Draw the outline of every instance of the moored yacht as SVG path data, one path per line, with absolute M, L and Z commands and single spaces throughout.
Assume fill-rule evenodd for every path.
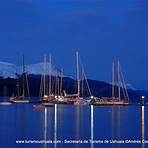
M 21 85 L 23 86 L 20 86 L 20 79 L 18 74 L 17 73 L 16 71 L 17 83 L 17 95 L 15 96 L 10 97 L 9 101 L 12 103 L 28 103 L 30 102 L 29 97 L 30 99 L 29 94 L 30 96 L 29 91 L 28 77 L 26 68 L 25 64 L 24 55 L 23 56 L 23 72 L 21 80 L 22 80 L 22 84 Z M 21 94 L 23 95 L 20 95 Z
M 89 86 L 84 70 L 82 63 L 81 66 L 81 70 L 80 68 L 80 60 L 79 53 L 77 50 L 76 55 L 76 61 L 77 61 L 76 63 L 77 67 L 76 65 L 77 69 L 76 67 L 77 71 L 77 76 L 76 74 L 77 80 L 76 79 L 77 85 L 77 93 L 75 94 L 67 94 L 65 90 L 64 93 L 64 98 L 68 100 L 66 101 L 70 104 L 81 105 L 87 105 L 89 104 L 88 101 L 87 102 L 83 96 L 82 97 L 82 92 L 81 88 L 82 84 L 84 81 L 84 80 L 86 81 L 86 85 L 88 89 L 89 94 L 91 97 L 91 92 Z M 80 69 L 81 71 L 83 76 L 82 80 L 81 78 L 80 80 Z
M 121 69 L 119 61 L 118 62 L 118 66 L 117 70 L 118 74 L 117 77 L 118 81 L 117 85 L 118 83 L 117 89 L 118 95 L 116 98 L 115 93 L 115 86 L 114 73 L 115 65 L 113 61 L 112 66 L 112 97 L 110 98 L 106 97 L 106 98 L 104 97 L 100 99 L 101 98 L 94 99 L 90 101 L 90 104 L 93 105 L 128 105 L 130 104 L 129 97 L 125 82 L 124 83 L 124 79 L 123 76 L 121 74 Z M 121 76 L 122 76 L 123 82 L 122 84 L 121 82 Z M 122 97 L 121 95 L 121 89 L 123 93 Z M 123 84 L 122 86 L 120 85 Z

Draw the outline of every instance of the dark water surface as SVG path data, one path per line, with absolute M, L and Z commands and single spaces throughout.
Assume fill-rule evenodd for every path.
M 98 107 L 100 106 L 85 106 L 63 105 L 55 105 L 54 107 L 50 107 L 44 110 L 33 110 L 33 104 L 14 104 L 7 106 L 0 106 L 0 148 L 99 148 L 127 148 L 131 147 L 138 148 L 147 148 L 148 144 L 111 144 L 111 140 L 113 139 L 118 141 L 123 139 L 125 143 L 126 140 L 139 140 L 139 141 L 143 139 L 148 140 L 148 107 L 134 106 L 121 107 L 117 106 L 116 107 L 106 106 Z M 47 143 L 38 143 L 44 140 L 47 142 L 53 142 L 55 141 L 60 143 L 55 143 L 51 144 Z M 108 140 L 109 144 L 101 143 L 103 140 Z M 91 140 L 98 140 L 95 142 L 99 142 L 99 144 L 92 143 Z M 74 142 L 84 142 L 81 144 L 77 144 Z M 19 144 L 15 142 L 27 142 Z M 66 142 L 72 142 L 71 144 L 67 144 Z M 75 140 L 73 142 L 68 140 Z M 77 141 L 81 139 L 83 141 Z

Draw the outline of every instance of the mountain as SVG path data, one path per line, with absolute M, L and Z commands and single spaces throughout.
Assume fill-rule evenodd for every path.
M 6 62 L 0 62 L 0 77 L 9 78 L 15 78 L 16 76 L 16 68 L 18 72 L 20 75 L 22 72 L 22 66 L 17 66 L 14 64 Z M 34 64 L 26 65 L 26 69 L 28 73 L 29 74 L 42 75 L 44 70 L 45 65 L 44 64 L 43 62 Z M 51 69 L 50 65 L 51 64 L 47 63 L 47 72 Z M 52 75 L 54 75 L 54 72 L 56 68 L 53 65 L 52 67 L 52 73 L 53 71 Z
M 20 75 L 22 72 L 22 66 L 17 67 L 14 64 L 5 62 L 0 62 L 0 96 L 10 96 L 14 93 L 15 95 L 17 91 L 16 86 L 16 78 L 15 80 L 16 74 L 16 68 L 17 68 Z M 26 68 L 28 72 L 29 76 L 29 84 L 30 88 L 31 96 L 38 96 L 39 94 L 40 85 L 41 79 L 41 75 L 43 74 L 44 68 L 44 63 L 39 63 L 35 64 L 27 65 Z M 96 96 L 97 97 L 111 97 L 111 92 L 112 87 L 111 84 L 105 82 L 93 80 L 88 79 L 88 81 L 92 95 Z M 128 91 L 130 99 L 133 102 L 139 102 L 141 98 L 142 95 L 146 96 L 147 99 L 148 97 L 148 91 L 142 90 L 137 90 L 130 84 L 128 84 Z M 64 77 L 63 80 L 63 89 L 67 91 L 67 93 L 76 93 L 77 89 L 76 88 L 76 81 L 73 79 L 69 77 Z M 83 95 L 86 96 L 90 95 L 86 84 L 82 84 L 86 87 L 83 88 Z M 52 67 L 52 71 L 55 71 L 55 67 Z M 117 90 L 116 86 L 115 88 L 116 92 Z M 49 68 L 51 67 L 48 64 Z M 53 76 L 54 78 L 54 74 L 53 72 Z M 122 92 L 121 95 L 123 96 Z M 50 69 L 46 70 L 49 71 L 49 70 Z M 146 101 L 148 100 L 146 99 L 145 99 Z
M 98 97 L 111 97 L 111 85 L 107 83 L 99 81 L 89 79 L 88 81 L 90 88 L 91 91 L 93 96 Z M 16 79 L 12 78 L 6 78 L 0 77 L 0 95 L 1 97 L 6 96 L 12 96 L 12 94 L 16 94 L 17 92 L 16 83 Z M 39 96 L 40 85 L 41 81 L 41 75 L 29 75 L 29 80 L 30 96 L 34 97 L 35 96 Z M 141 96 L 144 95 L 145 95 L 146 98 L 145 101 L 148 102 L 147 100 L 148 96 L 148 91 L 144 91 L 140 90 L 140 91 L 128 89 L 129 96 L 130 100 L 132 103 L 136 103 L 141 102 Z M 67 93 L 76 93 L 77 91 L 76 85 L 76 81 L 68 77 L 64 77 L 63 80 L 63 90 L 66 90 Z M 87 90 L 85 86 L 83 89 L 83 94 L 84 96 L 88 96 L 88 88 Z M 20 78 L 20 85 L 22 81 Z M 116 88 L 115 88 L 116 90 L 118 89 Z M 122 93 L 121 96 L 123 95 Z M 54 77 L 53 78 L 54 80 Z
M 0 62 L 0 76 L 6 78 L 10 77 L 11 78 L 15 78 L 16 68 L 16 66 L 14 64 L 5 62 Z

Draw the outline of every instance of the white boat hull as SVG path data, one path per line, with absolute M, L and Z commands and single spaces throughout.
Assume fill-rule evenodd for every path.
M 22 104 L 25 103 L 29 103 L 29 100 L 11 100 L 12 103 L 18 103 Z
M 13 103 L 9 102 L 1 102 L 0 105 L 11 105 Z

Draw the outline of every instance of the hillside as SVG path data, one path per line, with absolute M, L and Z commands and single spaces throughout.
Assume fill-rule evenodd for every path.
M 101 81 L 91 80 L 89 79 L 88 81 L 92 95 L 96 97 L 111 97 L 111 85 L 107 83 Z M 16 80 L 17 79 L 11 78 L 6 78 L 0 77 L 0 96 L 2 97 L 6 96 L 10 96 L 17 93 Z M 39 75 L 29 75 L 29 80 L 30 96 L 34 97 L 35 96 L 39 96 L 40 84 L 41 80 L 41 76 Z M 76 81 L 68 77 L 64 77 L 63 80 L 63 90 L 66 90 L 67 93 L 75 93 L 76 91 Z M 148 97 L 148 91 L 137 90 L 133 90 L 129 89 L 128 91 L 131 102 L 136 103 L 140 101 L 141 95 L 145 95 L 147 99 Z M 83 96 L 89 96 L 88 90 L 85 83 L 84 82 L 83 91 Z M 21 78 L 20 80 L 20 86 L 21 84 Z M 123 96 L 122 92 L 121 95 Z M 114 89 L 117 90 L 117 88 Z M 145 99 L 146 101 L 148 100 L 146 99 Z M 53 78 L 54 80 L 54 77 Z

